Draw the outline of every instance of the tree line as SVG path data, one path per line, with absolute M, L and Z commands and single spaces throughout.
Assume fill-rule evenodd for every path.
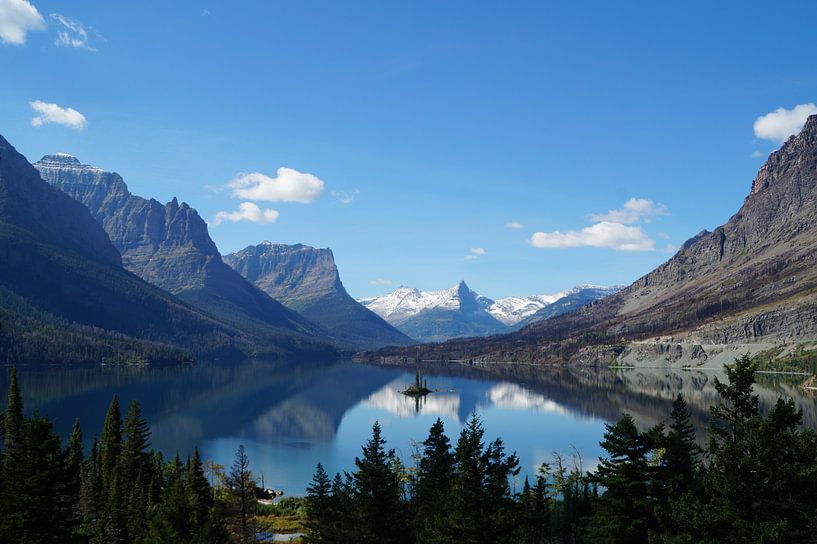
M 12 369 L 6 409 L 0 418 L 0 541 L 6 544 L 66 543 L 119 544 L 154 544 L 177 543 L 216 544 L 253 541 L 249 519 L 258 493 L 243 446 L 237 452 L 236 461 L 227 474 L 220 465 L 203 462 L 197 450 L 183 461 L 178 454 L 168 461 L 150 448 L 150 430 L 137 401 L 133 401 L 122 418 L 118 397 L 114 396 L 106 413 L 101 436 L 94 438 L 88 454 L 84 453 L 82 429 L 77 421 L 64 447 L 51 422 L 37 413 L 25 417 L 16 369 Z M 208 476 L 216 482 L 211 486 Z
M 352 473 L 329 475 L 319 463 L 306 497 L 308 542 L 315 544 L 355 543 L 372 544 L 432 543 L 437 544 L 513 542 L 523 544 L 554 543 L 770 543 L 817 542 L 817 439 L 814 431 L 801 429 L 802 415 L 792 400 L 780 399 L 771 411 L 762 415 L 753 387 L 755 367 L 747 355 L 726 368 L 728 382 L 715 381 L 720 401 L 712 408 L 707 446 L 699 447 L 684 398 L 677 396 L 665 427 L 664 423 L 640 433 L 633 418 L 625 413 L 617 422 L 607 425 L 601 445 L 606 453 L 594 471 L 584 471 L 578 462 L 570 464 L 557 457 L 553 463 L 541 466 L 533 482 L 526 477 L 521 491 L 511 489 L 510 480 L 520 472 L 518 456 L 507 453 L 500 438 L 486 444 L 485 431 L 476 415 L 466 423 L 454 445 L 446 435 L 442 421 L 437 419 L 419 448 L 413 466 L 407 468 L 385 441 L 376 422 Z

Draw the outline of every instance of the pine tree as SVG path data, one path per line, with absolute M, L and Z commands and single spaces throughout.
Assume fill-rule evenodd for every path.
M 382 438 L 380 424 L 376 421 L 372 428 L 372 436 L 362 450 L 362 457 L 354 459 L 357 469 L 354 475 L 356 494 L 356 502 L 361 514 L 360 542 L 389 544 L 405 541 L 408 536 L 400 494 L 400 483 L 398 477 L 392 470 L 392 461 L 394 457 L 394 451 L 385 449 L 386 441 Z
M 353 542 L 359 537 L 359 532 L 361 513 L 356 504 L 356 497 L 353 477 L 346 472 L 343 477 L 337 472 L 332 481 L 331 491 L 333 527 L 332 532 L 334 537 L 334 541 L 338 544 Z
M 7 403 L 4 418 L 4 447 L 6 459 L 12 451 L 13 452 L 15 446 L 21 439 L 23 420 L 23 403 L 17 379 L 17 372 L 16 368 L 12 368 L 7 397 Z
M 195 447 L 193 459 L 189 462 L 187 473 L 185 479 L 193 505 L 194 523 L 195 527 L 202 527 L 206 525 L 210 511 L 213 506 L 213 495 L 209 484 L 204 474 L 203 467 L 199 452 Z
M 663 483 L 665 496 L 678 497 L 691 490 L 694 484 L 702 450 L 696 443 L 696 434 L 690 420 L 691 416 L 683 396 L 679 393 L 673 404 L 669 431 L 662 441 L 664 449 L 661 461 L 661 478 Z
M 23 443 L 24 420 L 22 398 L 18 384 L 16 368 L 12 368 L 8 390 L 6 407 L 3 418 L 4 440 L 3 463 L 0 467 L 0 518 L 0 541 L 13 538 L 24 523 L 24 512 L 20 494 L 20 486 L 25 484 L 24 468 L 26 460 L 26 454 Z
M 439 417 L 429 430 L 429 435 L 422 444 L 422 452 L 417 468 L 414 498 L 415 508 L 415 525 L 419 542 L 436 542 L 442 538 L 447 515 L 447 501 L 454 469 L 455 458 L 451 449 L 450 440 L 444 433 L 444 424 Z
M 122 441 L 122 425 L 119 402 L 117 396 L 114 395 L 108 409 L 104 423 L 100 441 L 99 464 L 99 472 L 104 493 L 108 494 L 114 476 L 117 463 L 121 451 Z
M 121 452 L 124 462 L 123 466 L 126 476 L 135 477 L 137 470 L 143 467 L 147 462 L 147 450 L 150 446 L 150 428 L 146 421 L 142 416 L 140 403 L 134 399 L 131 404 L 123 422 L 123 439 L 121 447 Z
M 238 533 L 241 542 L 250 542 L 253 537 L 253 531 L 250 522 L 250 516 L 254 513 L 256 504 L 255 495 L 255 485 L 250 468 L 250 462 L 243 445 L 240 445 L 236 453 L 234 461 L 227 479 L 227 486 L 232 497 L 234 509 L 237 519 Z
M 335 509 L 332 494 L 332 484 L 322 464 L 318 463 L 311 483 L 307 488 L 306 506 L 307 518 L 307 535 L 304 541 L 311 544 L 328 544 L 336 542 L 334 533 L 336 520 L 334 518 Z
M 17 543 L 61 542 L 70 540 L 74 532 L 74 520 L 71 497 L 67 489 L 66 461 L 59 438 L 54 432 L 51 422 L 35 414 L 32 418 L 23 421 L 15 446 L 20 455 L 14 461 L 14 480 L 6 481 L 0 519 L 0 541 L 11 544 Z
M 474 413 L 463 428 L 455 449 L 455 472 L 450 495 L 451 513 L 448 526 L 451 542 L 480 543 L 485 541 L 485 534 L 489 532 L 488 521 L 484 517 L 486 500 L 484 488 L 486 477 L 485 445 L 483 441 L 484 429 L 478 417 Z
M 614 424 L 608 424 L 601 445 L 608 453 L 608 458 L 600 458 L 600 464 L 593 477 L 594 481 L 604 489 L 598 511 L 587 527 L 590 541 L 602 543 L 642 543 L 647 541 L 649 531 L 655 527 L 654 510 L 655 499 L 652 493 L 653 471 L 648 456 L 653 447 L 648 435 L 640 434 L 631 415 L 625 414 Z
M 531 486 L 527 477 L 524 479 L 523 490 L 519 498 L 519 508 L 516 533 L 516 541 L 522 544 L 537 544 L 544 543 L 549 536 L 550 500 L 547 487 L 548 469 L 547 465 L 542 465 L 539 470 L 535 485 Z

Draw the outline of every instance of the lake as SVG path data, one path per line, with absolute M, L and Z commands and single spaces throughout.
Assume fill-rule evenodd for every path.
M 676 394 L 682 392 L 689 403 L 695 427 L 703 438 L 709 407 L 717 399 L 713 378 L 726 379 L 718 370 L 680 371 L 657 369 L 535 368 L 523 365 L 492 365 L 484 368 L 464 365 L 422 366 L 429 388 L 439 391 L 418 402 L 398 392 L 414 380 L 414 368 L 376 367 L 343 361 L 320 363 L 277 363 L 250 361 L 236 364 L 202 363 L 188 367 L 160 368 L 18 368 L 27 413 L 37 410 L 53 420 L 59 433 L 66 438 L 75 418 L 80 419 L 88 446 L 94 434 L 100 434 L 104 415 L 113 393 L 119 396 L 124 412 L 132 399 L 139 399 L 152 430 L 152 445 L 170 458 L 177 450 L 186 457 L 197 444 L 203 457 L 229 467 L 239 443 L 245 445 L 255 474 L 264 478 L 265 486 L 293 495 L 302 495 L 319 460 L 331 472 L 354 469 L 354 460 L 376 420 L 382 424 L 384 437 L 406 463 L 410 463 L 415 442 L 423 440 L 436 417 L 442 418 L 453 443 L 470 413 L 477 413 L 484 421 L 487 441 L 500 435 L 509 451 L 517 451 L 522 469 L 516 487 L 556 452 L 568 457 L 580 454 L 585 470 L 597 465 L 604 426 L 625 411 L 632 414 L 642 430 L 666 420 Z M 817 427 L 817 402 L 814 395 L 799 388 L 802 376 L 757 375 L 762 409 L 768 410 L 780 395 L 795 398 L 809 428 Z M 0 393 L 4 405 L 9 371 L 0 372 Z

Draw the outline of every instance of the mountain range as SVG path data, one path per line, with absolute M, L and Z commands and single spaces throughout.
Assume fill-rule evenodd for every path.
M 320 249 L 301 244 L 289 245 L 265 241 L 260 244 L 247 247 L 240 251 L 223 256 L 224 260 L 242 276 L 267 294 L 325 329 L 335 338 L 355 346 L 409 345 L 414 341 L 352 298 L 344 288 L 331 249 L 326 248 Z
M 503 360 L 592 364 L 621 363 L 664 363 L 699 366 L 736 346 L 749 351 L 769 350 L 785 351 L 784 347 L 817 340 L 817 115 L 810 116 L 801 131 L 770 156 L 755 178 L 741 208 L 723 225 L 710 232 L 705 230 L 688 240 L 670 260 L 618 292 L 572 312 L 530 324 L 516 332 L 484 339 L 457 340 L 446 343 L 401 350 L 394 349 L 360 357 L 382 361 L 395 361 L 437 359 Z
M 44 181 L 37 170 L 4 139 L 0 136 L 0 359 L 11 364 L 25 363 L 64 364 L 76 362 L 181 362 L 196 356 L 245 356 L 259 354 L 281 355 L 298 353 L 325 356 L 336 352 L 324 340 L 293 330 L 286 335 L 259 337 L 201 310 L 123 269 L 121 256 L 103 228 L 83 205 Z
M 621 287 L 605 287 L 581 285 L 566 291 L 552 294 L 511 297 L 494 300 L 472 291 L 462 280 L 457 286 L 441 291 L 423 291 L 403 286 L 385 295 L 361 299 L 359 302 L 411 337 L 421 341 L 438 342 L 460 337 L 485 336 L 511 331 L 532 322 L 568 312 L 595 300 L 615 292 Z

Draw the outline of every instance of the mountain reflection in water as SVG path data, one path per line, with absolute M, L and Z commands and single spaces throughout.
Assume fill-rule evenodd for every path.
M 536 368 L 524 365 L 492 365 L 484 368 L 461 365 L 423 365 L 422 371 L 434 392 L 419 400 L 398 393 L 414 378 L 415 368 L 374 367 L 345 362 L 306 363 L 302 362 L 276 363 L 249 361 L 238 364 L 203 363 L 183 368 L 18 368 L 26 409 L 50 416 L 62 437 L 67 436 L 75 418 L 80 418 L 87 446 L 100 433 L 104 414 L 113 394 L 118 394 L 124 409 L 132 399 L 138 399 L 151 426 L 153 447 L 169 454 L 189 455 L 197 445 L 203 456 L 228 466 L 239 443 L 246 446 L 254 472 L 274 487 L 293 495 L 302 493 L 319 461 L 331 471 L 351 470 L 374 420 L 380 420 L 387 440 L 408 463 L 417 440 L 423 440 L 436 417 L 444 419 L 448 435 L 454 439 L 471 413 L 478 413 L 484 420 L 487 440 L 502 436 L 508 450 L 519 452 L 524 473 L 534 474 L 538 464 L 549 460 L 555 451 L 568 455 L 574 448 L 582 454 L 586 468 L 595 463 L 605 423 L 617 419 L 622 412 L 631 412 L 642 430 L 666 420 L 675 396 L 681 391 L 688 401 L 699 436 L 703 440 L 710 405 L 716 401 L 714 378 L 726 379 L 721 372 L 654 369 L 617 370 L 578 368 Z M 814 396 L 799 389 L 800 377 L 759 375 L 757 389 L 763 410 L 769 410 L 780 394 L 794 398 L 809 428 L 817 426 L 817 407 Z M 0 371 L 0 390 L 4 400 L 9 373 Z

